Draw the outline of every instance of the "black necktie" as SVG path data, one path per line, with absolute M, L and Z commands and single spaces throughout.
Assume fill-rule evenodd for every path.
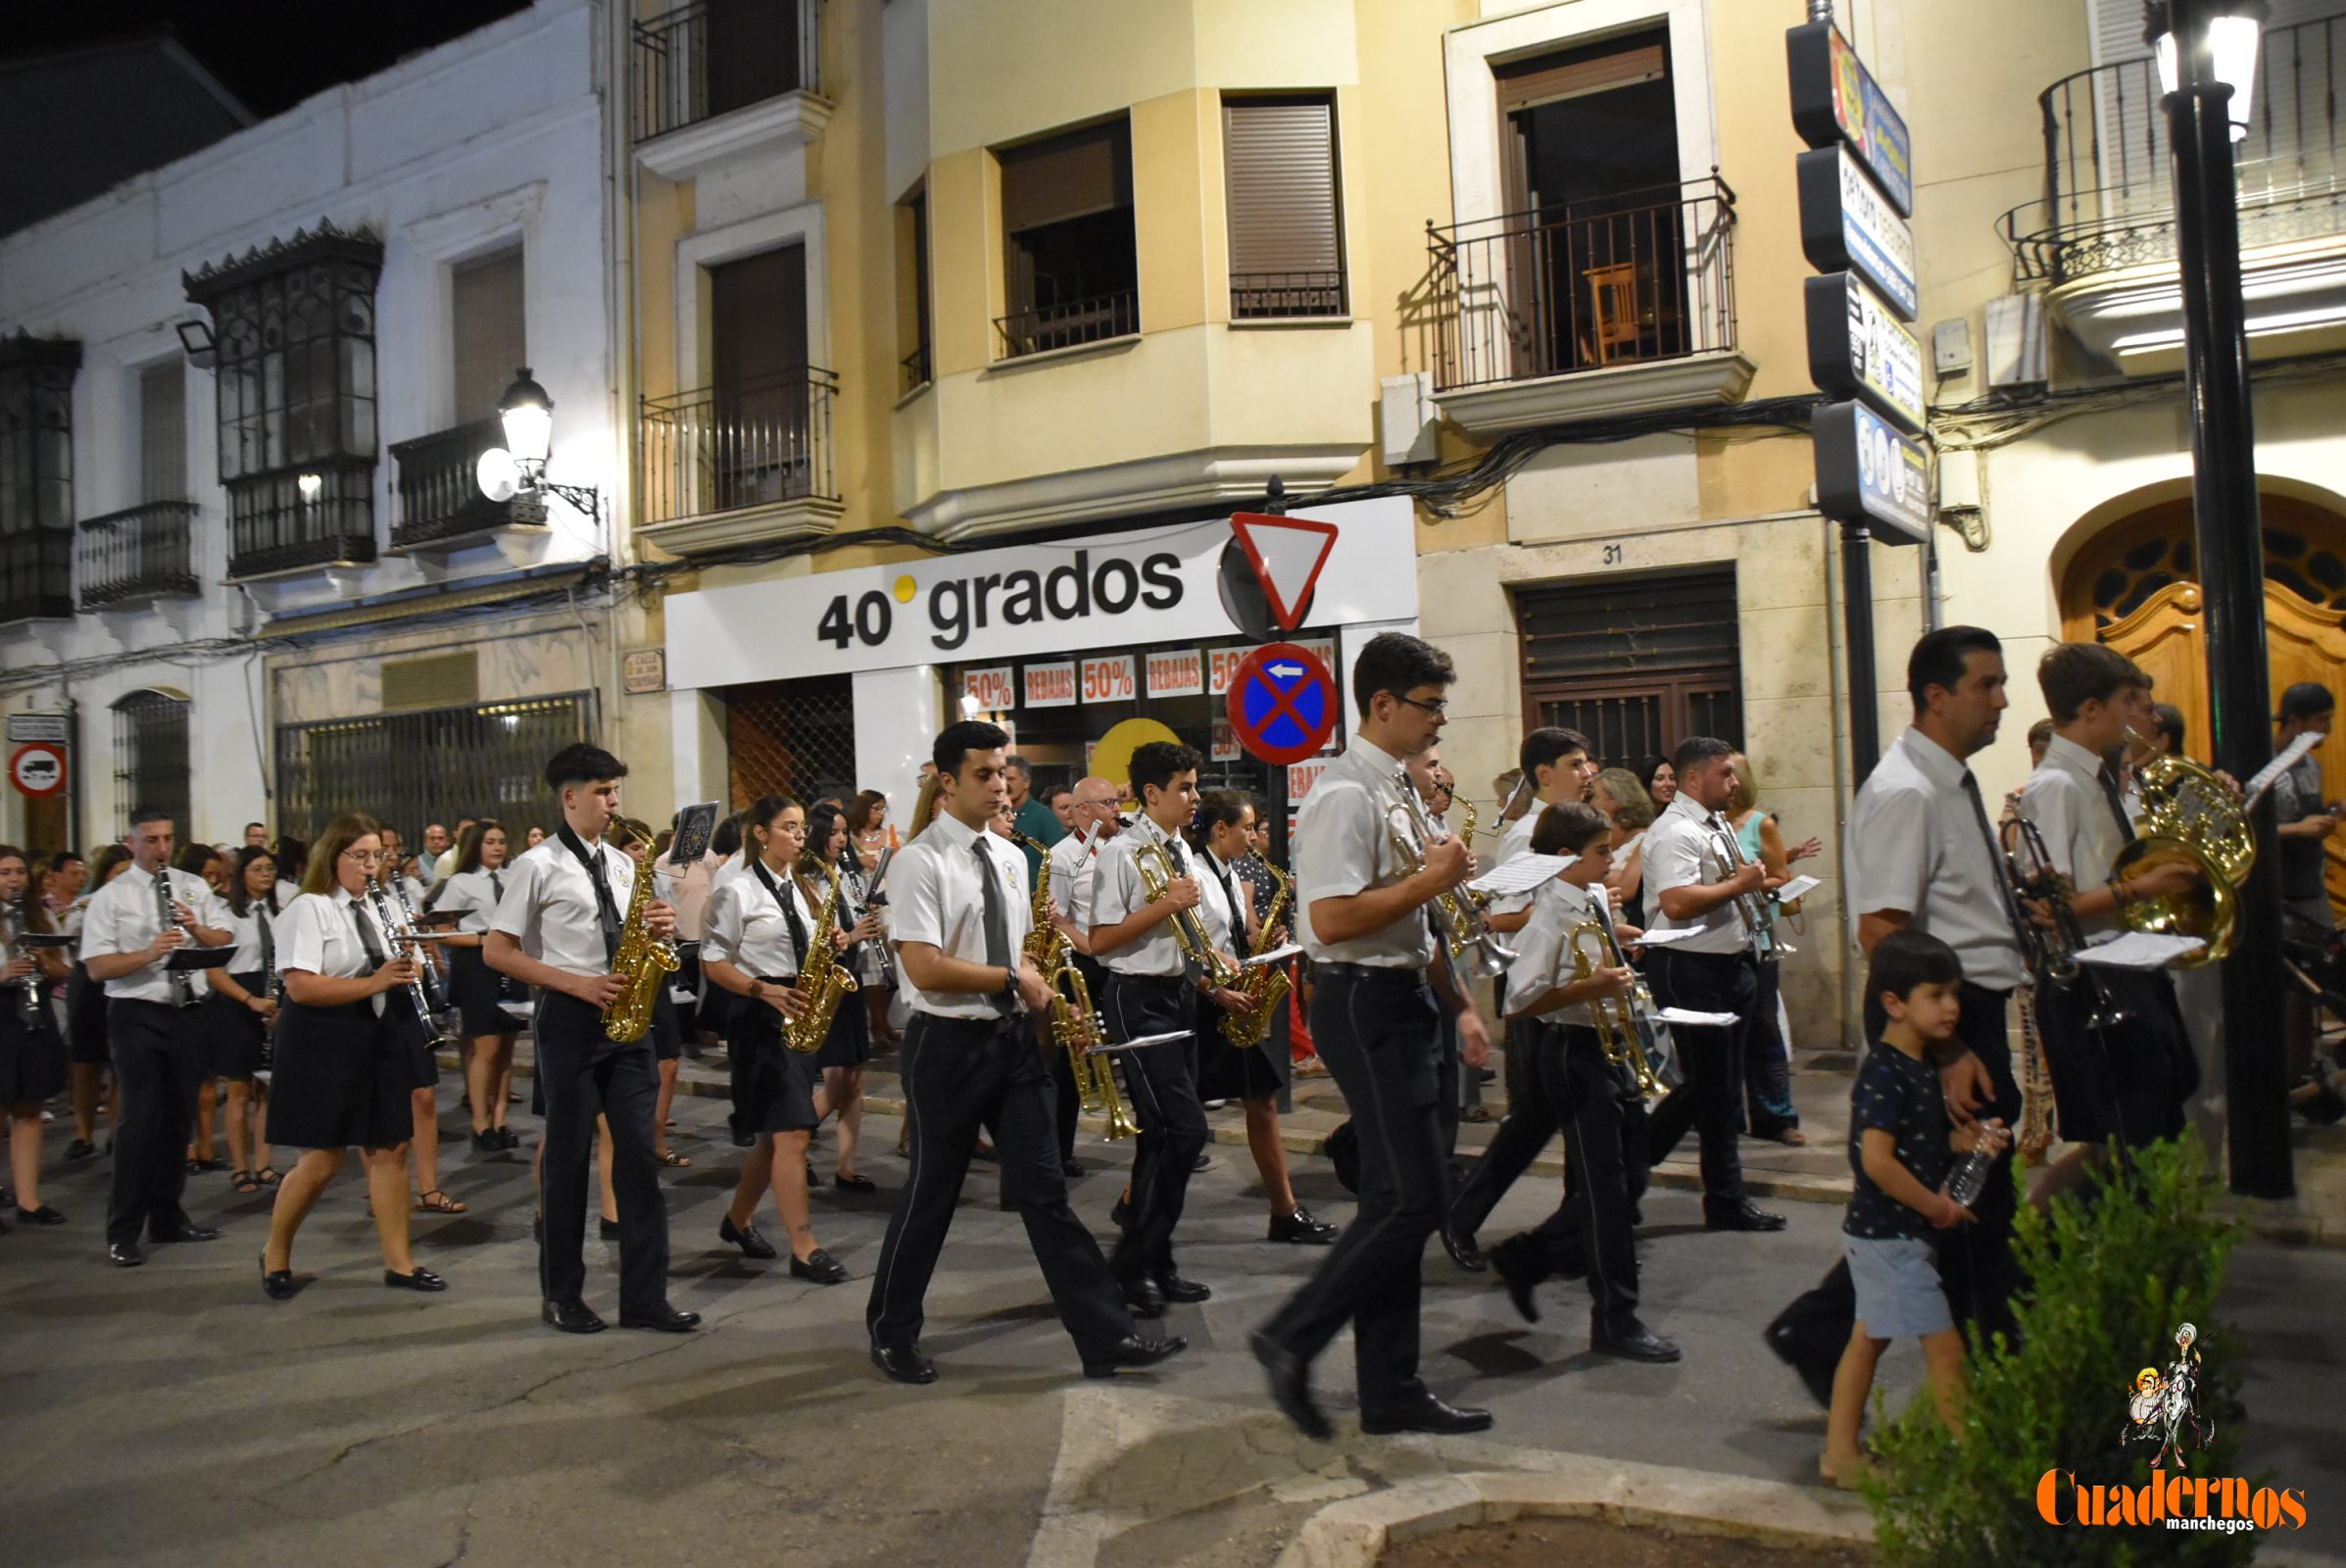
M 491 886 L 493 899 L 502 902 L 502 887 L 499 870 L 492 869 L 488 873 L 488 878 Z
M 2123 793 L 2116 767 L 2106 760 L 2099 769 L 2097 775 L 2104 796 L 2125 840 L 2130 843 L 2136 836 L 2133 826 L 2125 809 Z
M 808 933 L 798 912 L 796 900 L 786 883 L 778 883 L 758 858 L 753 858 L 749 863 L 757 879 L 776 901 L 791 936 L 794 952 L 797 956 L 799 967 L 803 971 L 808 962 Z
M 1179 838 L 1165 833 L 1162 838 L 1169 859 L 1179 876 L 1186 879 L 1191 877 L 1192 873 L 1183 845 Z M 1202 975 L 1202 966 L 1186 952 L 1182 953 L 1184 977 L 1194 985 Z M 1198 917 L 1198 929 L 1203 932 L 1204 928 L 1201 912 Z M 1177 922 L 1181 917 L 1177 912 L 1174 918 Z
M 1241 904 L 1230 868 L 1209 856 L 1209 860 L 1214 866 L 1216 877 L 1225 895 L 1232 931 L 1232 942 L 1235 947 L 1243 946 L 1246 940 L 1246 912 L 1248 906 Z
M 385 953 L 359 903 L 355 900 L 346 906 L 367 956 L 369 973 L 381 967 L 386 960 Z
M 590 849 L 565 822 L 558 831 L 561 839 L 586 870 L 594 891 L 608 960 L 615 957 L 623 924 L 605 875 L 599 843 Z
M 255 904 L 253 910 L 258 927 L 264 976 L 274 972 L 274 956 L 273 934 L 269 913 L 266 907 Z
M 1011 970 L 1012 964 L 1005 903 L 982 836 L 972 842 L 971 849 L 976 858 L 983 899 L 982 914 L 985 945 L 985 963 Z M 999 1011 L 1008 1012 L 1008 1000 L 999 992 L 987 997 Z
M 2016 933 L 2026 921 L 2009 879 L 2008 868 L 2000 843 L 1985 809 L 1982 794 L 1974 773 L 1966 767 L 1962 775 L 1962 786 L 1969 800 L 1979 828 L 1987 848 L 1993 881 L 2008 920 L 2014 923 Z

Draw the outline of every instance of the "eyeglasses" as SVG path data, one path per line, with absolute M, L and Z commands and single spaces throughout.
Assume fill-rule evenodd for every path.
M 1424 701 L 1397 694 L 1388 693 L 1394 697 L 1395 701 L 1419 710 L 1435 717 L 1442 717 L 1446 715 L 1448 701 L 1443 699 Z
M 379 863 L 384 858 L 381 852 L 368 852 L 354 850 L 346 850 L 343 854 L 345 858 L 363 865 Z

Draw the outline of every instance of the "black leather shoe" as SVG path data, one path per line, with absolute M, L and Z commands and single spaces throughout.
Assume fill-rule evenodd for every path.
M 872 1180 L 858 1173 L 851 1175 L 835 1174 L 832 1180 L 833 1187 L 839 1190 L 865 1193 L 877 1191 L 876 1185 Z
M 280 1301 L 289 1299 L 297 1293 L 294 1277 L 290 1270 L 269 1271 L 267 1267 L 265 1253 L 259 1261 L 262 1287 L 268 1298 Z
M 1121 1196 L 1111 1209 L 1110 1216 L 1111 1226 L 1120 1231 L 1129 1227 L 1132 1217 L 1132 1209 L 1128 1200 Z
M 870 1349 L 870 1359 L 891 1381 L 915 1386 L 928 1385 L 937 1381 L 938 1374 L 934 1363 L 914 1347 L 884 1347 L 874 1343 Z
M 1267 1374 L 1270 1395 L 1277 1408 L 1308 1439 L 1325 1442 L 1333 1438 L 1333 1429 L 1317 1404 L 1309 1387 L 1308 1364 L 1258 1331 L 1248 1336 L 1247 1346 Z
M 746 1256 L 757 1259 L 769 1260 L 778 1256 L 777 1250 L 760 1235 L 753 1225 L 735 1226 L 728 1216 L 721 1219 L 718 1233 L 720 1242 L 738 1247 Z
M 1706 1212 L 1705 1225 L 1707 1230 L 1738 1232 L 1772 1232 L 1784 1230 L 1786 1222 L 1783 1215 L 1762 1211 L 1746 1200 L 1731 1209 Z
M 1119 1341 L 1100 1355 L 1086 1358 L 1083 1363 L 1084 1376 L 1091 1379 L 1112 1378 L 1119 1369 L 1139 1369 L 1155 1365 L 1184 1350 L 1188 1344 L 1187 1338 L 1179 1336 L 1157 1339 L 1133 1335 Z
M 1151 1319 L 1163 1316 L 1166 1304 L 1161 1287 L 1144 1271 L 1113 1269 L 1115 1276 L 1128 1307 L 1135 1317 Z
M 1155 1282 L 1165 1301 L 1173 1303 L 1194 1304 L 1212 1298 L 1211 1287 L 1185 1278 L 1169 1271 L 1155 1277 Z
M 1513 1306 L 1527 1323 L 1537 1323 L 1540 1317 L 1535 1291 L 1541 1278 L 1541 1272 L 1520 1247 L 1503 1242 L 1489 1254 L 1491 1264 L 1499 1273 Z
M 1681 1360 L 1681 1349 L 1672 1342 L 1657 1336 L 1641 1324 L 1633 1322 L 1628 1330 L 1615 1333 L 1592 1333 L 1590 1348 L 1597 1353 L 1637 1361 L 1652 1363 L 1671 1363 Z
M 615 1220 L 599 1218 L 599 1235 L 601 1240 L 613 1241 L 618 1240 L 622 1234 L 619 1222 Z
M 475 1132 L 471 1136 L 471 1149 L 474 1153 L 484 1153 L 502 1152 L 505 1146 L 494 1128 Z
M 693 1331 L 702 1320 L 698 1313 L 674 1308 L 663 1300 L 656 1308 L 639 1311 L 622 1310 L 618 1321 L 623 1328 L 644 1329 L 667 1333 L 683 1333 Z
M 1439 1228 L 1440 1239 L 1444 1250 L 1458 1267 L 1470 1273 L 1484 1272 L 1489 1266 L 1488 1258 L 1479 1248 L 1473 1234 L 1461 1229 L 1446 1217 Z
M 1201 1150 L 1194 1159 L 1191 1169 L 1193 1173 L 1202 1173 L 1212 1168 L 1213 1161 L 1209 1152 Z
M 496 1139 L 498 1148 L 509 1151 L 520 1148 L 521 1142 L 518 1134 L 509 1127 L 500 1127 L 493 1130 L 492 1136 Z
M 1339 1227 L 1318 1220 L 1299 1207 L 1289 1215 L 1273 1215 L 1269 1222 L 1267 1240 L 1276 1243 L 1322 1246 L 1334 1244 L 1341 1233 Z
M 1062 1159 L 1062 1175 L 1064 1179 L 1073 1180 L 1082 1177 L 1085 1173 L 1085 1167 L 1080 1160 L 1071 1155 Z
M 44 1203 L 32 1209 L 25 1209 L 19 1205 L 16 1209 L 16 1218 L 20 1225 L 37 1227 L 57 1226 L 67 1222 L 67 1217 L 51 1205 Z
M 221 1233 L 219 1229 L 202 1227 L 186 1222 L 159 1231 L 151 1231 L 148 1238 L 150 1245 L 211 1242 L 220 1239 Z
M 130 1268 L 142 1265 L 147 1259 L 135 1242 L 110 1244 L 107 1256 L 114 1265 L 120 1268 Z
M 542 1321 L 563 1332 L 573 1334 L 590 1334 L 602 1332 L 607 1328 L 606 1322 L 580 1299 L 570 1298 L 563 1300 L 547 1299 L 542 1304 Z
M 788 1270 L 793 1277 L 823 1285 L 834 1285 L 846 1282 L 850 1278 L 848 1270 L 834 1259 L 824 1250 L 818 1248 L 803 1260 L 793 1255 Z
M 386 1269 L 383 1275 L 383 1282 L 386 1288 L 407 1290 L 422 1293 L 438 1293 L 447 1290 L 446 1280 L 427 1269 L 416 1267 L 411 1273 L 402 1274 Z
M 1493 1424 L 1493 1416 L 1490 1410 L 1452 1407 L 1429 1393 L 1419 1402 L 1387 1411 L 1362 1410 L 1362 1431 L 1373 1436 L 1412 1432 L 1440 1435 L 1462 1435 L 1489 1430 Z

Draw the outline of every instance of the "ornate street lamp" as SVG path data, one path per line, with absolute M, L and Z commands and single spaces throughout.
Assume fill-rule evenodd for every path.
M 2200 25 L 2196 36 L 2197 79 L 2229 87 L 2229 139 L 2237 143 L 2248 134 L 2262 30 L 2270 15 L 2266 0 L 2204 0 L 2197 8 Z M 2182 48 L 2175 23 L 2175 7 L 2168 0 L 2150 0 L 2146 37 L 2155 50 L 2163 92 L 2174 95 L 2180 85 Z
M 548 479 L 545 474 L 551 452 L 552 401 L 543 386 L 535 381 L 528 367 L 521 367 L 498 404 L 507 446 L 485 451 L 476 464 L 476 479 L 482 492 L 495 501 L 506 501 L 523 493 L 552 492 L 600 523 L 600 495 L 597 487 L 568 485 Z

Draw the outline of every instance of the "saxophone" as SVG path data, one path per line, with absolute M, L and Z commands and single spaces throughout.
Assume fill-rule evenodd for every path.
M 1024 948 L 1051 993 L 1050 1027 L 1052 1045 L 1066 1052 L 1083 1113 L 1105 1116 L 1110 1141 L 1133 1137 L 1139 1129 L 1118 1087 L 1111 1059 L 1092 1054 L 1104 1039 L 1104 1027 L 1095 1008 L 1084 977 L 1074 958 L 1072 945 L 1052 921 L 1050 892 L 1052 867 L 1048 847 L 1024 834 L 1013 835 L 1041 857 L 1032 903 L 1032 927 Z
M 816 861 L 828 879 L 828 889 L 807 941 L 807 952 L 801 956 L 801 969 L 795 988 L 806 1005 L 798 1018 L 784 1022 L 783 1041 L 789 1050 L 806 1055 L 820 1050 L 844 996 L 859 991 L 858 983 L 841 960 L 831 938 L 837 924 L 841 886 L 838 870 L 828 861 Z
M 660 992 L 681 961 L 673 945 L 653 935 L 644 916 L 655 877 L 650 857 L 637 868 L 620 939 L 612 960 L 612 971 L 624 977 L 628 985 L 606 1013 L 605 1034 L 612 1042 L 627 1044 L 641 1040 L 650 1027 Z
M 1224 1038 L 1235 1048 L 1249 1049 L 1261 1044 L 1293 988 L 1285 964 L 1266 964 L 1243 969 L 1240 987 L 1247 1002 L 1244 1009 L 1225 1015 L 1221 1025 Z M 1279 920 L 1292 892 L 1292 879 L 1265 861 L 1276 887 L 1274 899 L 1263 916 L 1248 956 L 1257 957 L 1270 951 Z

